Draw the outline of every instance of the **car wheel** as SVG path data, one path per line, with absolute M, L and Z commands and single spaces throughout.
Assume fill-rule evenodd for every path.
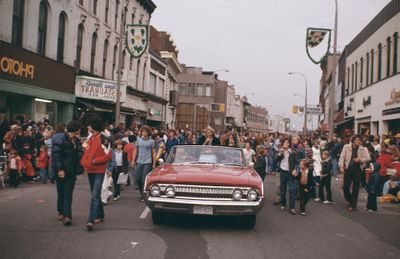
M 154 225 L 161 225 L 165 223 L 166 219 L 166 214 L 165 212 L 155 211 L 153 209 L 152 214 L 152 221 Z
M 256 215 L 247 215 L 249 216 L 244 216 L 244 217 L 242 221 L 243 227 L 246 229 L 253 229 L 256 223 Z

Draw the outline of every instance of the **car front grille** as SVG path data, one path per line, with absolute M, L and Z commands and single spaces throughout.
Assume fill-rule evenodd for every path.
M 211 186 L 189 185 L 173 184 L 176 193 L 175 198 L 184 198 L 204 200 L 232 200 L 232 194 L 235 189 L 241 189 L 243 193 L 243 200 L 247 200 L 247 192 L 250 188 L 245 187 Z M 172 185 L 165 185 L 161 184 L 160 186 L 163 193 L 167 187 Z

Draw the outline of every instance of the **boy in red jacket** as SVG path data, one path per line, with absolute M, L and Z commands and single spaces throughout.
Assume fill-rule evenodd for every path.
M 389 168 L 393 168 L 392 163 L 392 156 L 390 152 L 389 147 L 386 143 L 382 143 L 381 155 L 377 158 L 377 163 L 379 163 L 381 167 L 379 171 L 379 191 L 378 193 L 380 197 L 382 194 L 384 184 L 389 180 L 389 176 L 387 174 L 387 169 Z
M 102 186 L 108 163 L 112 157 L 111 146 L 106 136 L 102 134 L 104 127 L 102 120 L 96 119 L 89 123 L 88 128 L 92 131 L 91 133 L 93 134 L 87 142 L 87 147 L 81 160 L 81 164 L 88 175 L 91 192 L 91 202 L 87 224 L 86 226 L 88 231 L 93 230 L 95 223 L 101 223 L 104 218 L 104 212 L 101 200 L 101 190 Z M 110 174 L 112 172 L 106 172 Z
M 37 159 L 37 165 L 36 165 L 39 170 L 40 175 L 40 179 L 42 183 L 46 184 L 47 182 L 47 170 L 49 158 L 48 154 L 48 150 L 46 145 L 42 145 L 40 148 L 40 153 L 38 158 Z

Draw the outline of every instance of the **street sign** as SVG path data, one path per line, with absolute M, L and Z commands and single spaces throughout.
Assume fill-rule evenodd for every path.
M 321 115 L 322 113 L 322 108 L 320 107 L 307 107 L 307 114 L 317 115 Z

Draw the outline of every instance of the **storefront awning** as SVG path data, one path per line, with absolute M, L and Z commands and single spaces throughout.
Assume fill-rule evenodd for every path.
M 348 118 L 338 123 L 335 123 L 335 126 L 341 126 L 350 122 L 354 120 L 354 117 L 349 117 L 351 118 Z
M 105 112 L 112 113 L 114 112 L 113 108 L 111 104 L 101 104 L 97 103 L 95 104 L 89 101 L 86 101 L 78 100 L 78 104 L 79 103 L 85 106 L 89 109 L 93 111 L 101 112 Z

